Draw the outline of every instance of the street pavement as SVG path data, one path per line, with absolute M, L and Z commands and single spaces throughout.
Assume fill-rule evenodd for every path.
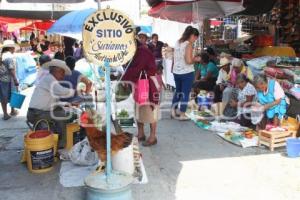
M 202 199 L 209 200 L 267 200 L 293 200 L 300 199 L 300 158 L 293 159 L 285 157 L 285 149 L 282 148 L 272 153 L 263 147 L 242 149 L 223 140 L 213 133 L 198 128 L 191 122 L 180 122 L 170 119 L 168 113 L 164 113 L 158 127 L 158 145 L 146 148 L 141 147 L 144 162 L 149 181 L 147 185 L 132 185 L 134 200 L 198 200 Z M 54 170 L 43 174 L 33 174 L 28 171 L 25 165 L 20 163 L 21 151 L 23 147 L 23 137 L 28 128 L 25 123 L 26 109 L 32 89 L 28 89 L 27 98 L 23 109 L 18 117 L 5 121 L 0 120 L 0 200 L 85 200 L 85 191 L 83 187 L 65 188 L 59 183 L 59 177 L 60 163 L 56 164 Z

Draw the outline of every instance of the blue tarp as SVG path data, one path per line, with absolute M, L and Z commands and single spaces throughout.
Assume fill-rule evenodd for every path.
M 86 18 L 94 12 L 97 10 L 93 8 L 90 8 L 88 9 L 73 11 L 65 15 L 56 21 L 52 26 L 52 27 L 46 32 L 51 34 L 52 33 L 70 37 L 74 38 L 78 40 L 82 40 L 82 29 Z
M 21 89 L 22 88 L 33 85 L 36 79 L 37 71 L 36 67 L 36 63 L 32 56 L 30 54 L 24 53 L 19 53 L 17 54 L 16 55 L 16 63 L 17 67 L 16 70 L 16 74 L 20 84 Z

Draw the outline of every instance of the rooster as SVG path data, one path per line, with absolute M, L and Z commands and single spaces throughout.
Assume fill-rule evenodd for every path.
M 107 132 L 98 130 L 96 124 L 96 115 L 92 112 L 89 111 L 82 114 L 81 118 L 81 122 L 88 139 L 90 145 L 93 150 L 96 151 L 101 162 L 100 166 L 97 169 L 97 171 L 102 171 L 105 169 L 106 163 L 107 152 L 106 151 L 106 133 Z M 120 134 L 114 135 L 116 134 L 111 134 L 111 149 L 112 155 L 114 155 L 119 151 L 127 147 L 132 143 L 133 135 L 129 133 L 125 132 L 121 132 Z M 93 120 L 91 116 L 95 116 Z

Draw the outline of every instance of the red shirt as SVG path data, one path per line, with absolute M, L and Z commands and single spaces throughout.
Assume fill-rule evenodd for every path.
M 141 46 L 138 47 L 135 55 L 130 65 L 124 75 L 122 80 L 125 81 L 130 81 L 134 83 L 136 83 L 139 79 L 141 72 L 144 71 L 146 72 L 148 77 L 156 75 L 157 71 L 157 68 L 155 63 L 155 59 L 151 51 L 147 48 L 141 45 Z
M 159 88 L 156 87 L 154 83 L 150 77 L 152 76 L 156 76 L 157 72 L 157 67 L 155 61 L 155 59 L 151 51 L 147 48 L 141 45 L 137 49 L 136 53 L 130 65 L 124 75 L 122 79 L 124 81 L 130 81 L 136 84 L 140 77 L 141 71 L 145 71 L 148 77 L 149 81 L 149 98 L 150 102 L 155 104 L 159 104 L 160 96 Z

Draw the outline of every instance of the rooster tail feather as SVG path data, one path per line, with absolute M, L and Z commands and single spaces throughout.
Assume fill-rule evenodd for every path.
M 121 133 L 127 138 L 125 139 L 123 144 L 123 148 L 125 148 L 131 145 L 132 144 L 133 134 L 126 132 Z
M 125 132 L 122 133 L 118 135 L 112 135 L 112 151 L 116 152 L 125 148 L 131 145 L 133 136 L 132 134 Z

